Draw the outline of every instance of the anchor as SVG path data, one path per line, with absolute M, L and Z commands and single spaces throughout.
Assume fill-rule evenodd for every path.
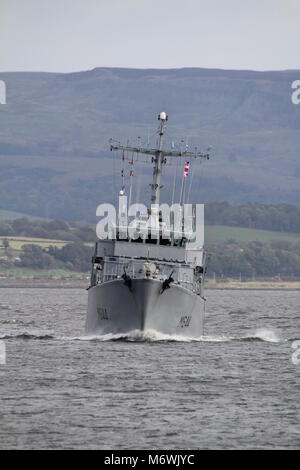
M 130 276 L 126 273 L 126 270 L 124 266 L 124 274 L 122 276 L 123 281 L 124 279 L 124 284 L 128 287 L 131 292 L 132 292 L 132 280 Z
M 174 280 L 172 277 L 174 271 L 172 271 L 168 279 L 165 280 L 162 285 L 161 294 L 162 294 L 165 290 L 170 288 L 170 284 L 175 281 Z

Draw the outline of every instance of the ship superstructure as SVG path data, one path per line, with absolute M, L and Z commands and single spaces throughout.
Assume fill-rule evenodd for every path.
M 192 152 L 186 148 L 168 150 L 164 148 L 165 127 L 168 116 L 163 112 L 159 114 L 158 143 L 156 148 L 137 146 L 123 145 L 115 141 L 110 141 L 111 151 L 121 151 L 124 159 L 124 153 L 150 155 L 153 166 L 153 180 L 151 186 L 151 205 L 144 214 L 139 214 L 138 218 L 139 233 L 132 237 L 128 224 L 128 220 L 123 208 L 127 207 L 125 200 L 124 170 L 122 168 L 122 184 L 119 196 L 119 215 L 113 239 L 96 241 L 92 263 L 91 281 L 88 291 L 88 308 L 86 326 L 86 334 L 128 333 L 135 330 L 141 331 L 154 330 L 165 334 L 197 337 L 203 334 L 205 308 L 204 281 L 206 266 L 206 256 L 203 245 L 198 246 L 190 242 L 183 224 L 184 199 L 186 178 L 190 163 L 193 159 L 208 160 L 210 156 L 209 151 L 202 153 L 196 149 Z M 182 209 L 180 222 L 175 229 L 174 216 L 169 227 L 165 227 L 159 207 L 160 199 L 162 168 L 167 159 L 183 158 L 185 162 L 179 205 Z M 131 184 L 128 198 L 131 203 Z

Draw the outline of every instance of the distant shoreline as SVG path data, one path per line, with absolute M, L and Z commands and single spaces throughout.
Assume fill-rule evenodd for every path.
M 272 281 L 274 280 L 266 281 L 236 281 L 232 280 L 220 282 L 216 282 L 209 280 L 205 283 L 205 288 L 209 290 L 300 290 L 300 281 Z
M 0 289 L 3 288 L 80 288 L 84 289 L 88 287 L 89 283 L 89 280 L 85 278 L 79 279 L 70 278 L 70 279 L 41 278 L 39 279 L 23 278 L 7 278 L 3 279 L 0 279 Z
M 86 289 L 89 284 L 89 279 L 86 277 L 74 279 L 74 278 L 59 279 L 51 278 L 41 278 L 37 279 L 27 278 L 14 278 L 6 278 L 0 279 L 0 289 L 3 288 L 77 288 Z M 231 280 L 219 282 L 215 282 L 211 280 L 207 280 L 205 284 L 205 289 L 208 290 L 280 290 L 293 291 L 300 290 L 300 281 L 246 281 L 244 282 Z

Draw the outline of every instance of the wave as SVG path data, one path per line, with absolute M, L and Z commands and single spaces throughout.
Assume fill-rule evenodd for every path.
M 257 341 L 271 343 L 279 343 L 283 341 L 273 330 L 266 328 L 257 329 L 253 334 L 243 336 L 209 335 L 205 335 L 198 337 L 189 337 L 177 335 L 164 334 L 155 330 L 149 330 L 142 332 L 139 330 L 134 330 L 127 333 L 121 333 L 115 334 L 111 333 L 102 335 L 101 334 L 77 336 L 62 336 L 46 333 L 39 333 L 25 332 L 1 335 L 0 334 L 0 339 L 43 340 L 72 341 L 92 341 L 107 342 L 114 341 L 137 342 L 160 342 L 183 342 L 188 343 L 197 342 L 220 343 L 239 341 Z
M 139 330 L 133 330 L 126 333 L 115 333 L 87 335 L 82 336 L 66 337 L 60 337 L 61 340 L 75 341 L 106 342 L 114 341 L 137 342 L 209 342 L 225 342 L 230 341 L 235 338 L 223 336 L 211 336 L 189 337 L 173 334 L 166 334 L 150 329 L 143 332 Z
M 251 335 L 248 335 L 240 339 L 251 341 L 255 341 L 253 340 L 273 343 L 279 343 L 283 341 L 275 331 L 271 329 L 267 328 L 261 328 L 255 331 L 255 333 Z
M 8 304 L 1 304 L 0 302 L 0 310 L 12 310 L 12 306 Z
M 48 340 L 55 339 L 55 336 L 50 334 L 37 334 L 25 332 L 21 332 L 23 333 L 8 334 L 10 333 L 4 335 L 0 335 L 0 340 L 13 339 L 33 340 Z
M 164 334 L 155 330 L 149 330 L 142 332 L 138 330 L 134 330 L 127 333 L 123 333 L 113 334 L 114 333 L 74 337 L 63 337 L 62 339 L 78 341 L 97 341 L 101 342 L 114 341 L 139 342 L 203 342 L 220 343 L 236 341 L 258 341 L 272 343 L 279 343 L 283 341 L 272 329 L 262 328 L 249 335 L 235 337 L 222 335 L 217 336 L 211 335 L 205 335 L 198 337 L 189 337 L 178 335 L 174 335 Z
M 5 320 L 0 320 L 0 324 L 7 325 L 11 324 L 12 325 L 17 325 L 26 326 L 33 325 L 36 323 L 33 321 L 24 321 L 17 319 L 3 319 Z

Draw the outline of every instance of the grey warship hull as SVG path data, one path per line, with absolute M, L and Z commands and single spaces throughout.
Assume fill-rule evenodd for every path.
M 121 280 L 115 280 L 89 288 L 88 297 L 88 312 L 86 324 L 86 333 L 104 335 L 109 333 L 114 334 L 125 334 L 135 330 L 142 332 L 153 330 L 164 334 L 181 336 L 194 338 L 203 335 L 204 313 L 204 306 L 205 302 L 201 297 L 178 285 L 174 285 L 162 292 L 162 283 L 153 279 L 134 279 L 130 288 Z

